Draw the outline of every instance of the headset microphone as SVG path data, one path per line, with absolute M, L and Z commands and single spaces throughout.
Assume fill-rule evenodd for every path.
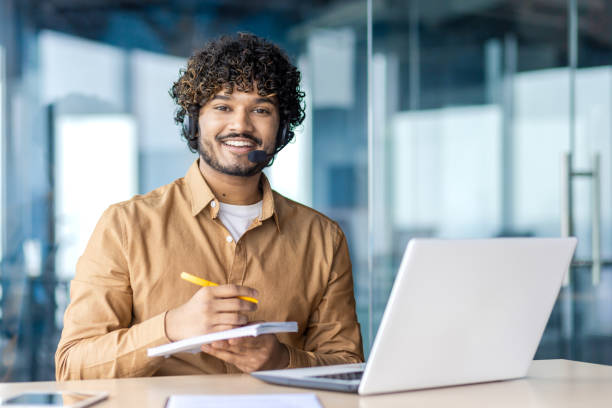
M 277 149 L 273 154 L 269 154 L 264 150 L 255 150 L 248 153 L 248 160 L 254 163 L 262 164 L 267 162 L 281 149 Z M 281 146 L 282 149 L 290 140 L 287 140 L 288 136 L 292 136 L 293 134 L 289 132 L 289 126 L 285 123 L 281 123 L 281 129 L 277 137 L 277 146 Z
M 264 150 L 255 150 L 248 153 L 248 160 L 254 163 L 264 163 L 270 159 L 270 157 L 274 156 L 274 154 L 269 154 Z

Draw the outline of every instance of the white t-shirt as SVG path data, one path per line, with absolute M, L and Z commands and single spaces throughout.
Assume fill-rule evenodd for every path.
M 218 217 L 231 234 L 236 243 L 252 223 L 254 219 L 260 217 L 262 212 L 263 200 L 251 205 L 234 205 L 222 203 L 220 202 Z

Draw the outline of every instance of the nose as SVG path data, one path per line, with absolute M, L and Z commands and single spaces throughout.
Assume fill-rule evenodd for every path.
M 249 115 L 246 109 L 235 109 L 231 121 L 229 130 L 234 133 L 252 133 L 254 129 L 253 124 Z

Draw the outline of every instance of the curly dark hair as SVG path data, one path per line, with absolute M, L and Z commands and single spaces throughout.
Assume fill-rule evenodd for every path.
M 193 152 L 198 151 L 198 142 L 197 119 L 200 107 L 222 89 L 230 93 L 235 89 L 241 92 L 251 92 L 256 82 L 258 95 L 264 96 L 275 94 L 279 103 L 280 124 L 276 142 L 275 154 L 288 144 L 294 137 L 294 129 L 303 122 L 305 117 L 303 99 L 305 94 L 300 88 L 301 74 L 281 49 L 273 43 L 249 33 L 239 33 L 235 36 L 224 36 L 209 42 L 199 51 L 189 58 L 186 69 L 181 69 L 180 76 L 170 89 L 170 95 L 178 106 L 175 116 L 175 122 L 181 126 L 182 137 L 187 141 L 189 149 Z M 189 125 L 184 123 L 189 115 Z

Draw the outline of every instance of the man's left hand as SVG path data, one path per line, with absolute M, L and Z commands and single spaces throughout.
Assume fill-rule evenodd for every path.
M 250 336 L 220 341 L 202 345 L 201 350 L 206 353 L 214 356 L 226 362 L 234 365 L 244 372 L 250 372 L 264 370 L 282 369 L 287 367 L 289 363 L 289 352 L 286 346 L 278 341 L 277 337 L 273 334 L 267 334 L 254 337 Z

